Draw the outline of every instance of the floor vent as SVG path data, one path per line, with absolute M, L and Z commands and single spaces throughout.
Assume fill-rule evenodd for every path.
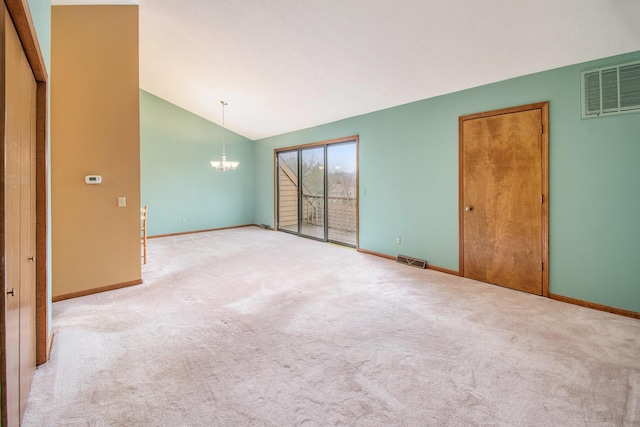
M 397 262 L 399 263 L 408 265 L 423 269 L 427 268 L 427 261 L 410 257 L 403 255 L 398 255 L 396 259 Z
M 259 224 L 259 227 L 263 229 L 267 229 L 268 230 L 272 228 L 269 225 L 265 224 Z

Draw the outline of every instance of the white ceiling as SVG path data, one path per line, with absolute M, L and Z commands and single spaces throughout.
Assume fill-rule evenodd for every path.
M 640 50 L 640 0 L 353 0 L 191 0 L 85 1 L 53 0 L 52 4 L 140 4 L 140 88 L 221 125 L 221 100 L 227 101 L 225 123 L 228 128 L 252 140 L 280 134 L 493 82 L 590 60 Z

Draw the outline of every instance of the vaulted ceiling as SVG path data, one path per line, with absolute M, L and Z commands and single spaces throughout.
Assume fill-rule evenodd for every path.
M 140 88 L 221 125 L 221 99 L 227 102 L 225 123 L 228 128 L 252 140 L 280 134 L 493 82 L 581 62 L 640 50 L 640 1 L 636 0 L 330 0 L 155 0 L 121 1 L 53 0 L 51 4 L 140 4 Z

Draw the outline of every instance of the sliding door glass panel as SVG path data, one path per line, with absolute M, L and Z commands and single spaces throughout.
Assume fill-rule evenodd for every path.
M 327 145 L 327 186 L 328 240 L 356 246 L 357 202 L 356 193 L 356 170 L 357 166 L 355 141 L 346 143 Z
M 278 173 L 278 229 L 299 233 L 298 209 L 299 205 L 298 188 L 299 183 L 298 174 L 298 151 L 280 152 L 277 157 Z
M 324 147 L 320 147 L 304 149 L 300 150 L 301 160 L 301 191 L 302 195 L 301 212 L 301 228 L 300 233 L 304 235 L 325 240 L 325 191 L 324 166 L 325 162 L 324 153 Z

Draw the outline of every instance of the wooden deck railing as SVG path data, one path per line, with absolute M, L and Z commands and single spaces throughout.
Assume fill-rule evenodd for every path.
M 328 196 L 328 223 L 330 228 L 340 230 L 352 232 L 356 232 L 356 199 L 351 197 Z M 312 195 L 303 195 L 303 224 L 314 225 L 323 225 L 325 220 L 324 203 L 324 196 Z

